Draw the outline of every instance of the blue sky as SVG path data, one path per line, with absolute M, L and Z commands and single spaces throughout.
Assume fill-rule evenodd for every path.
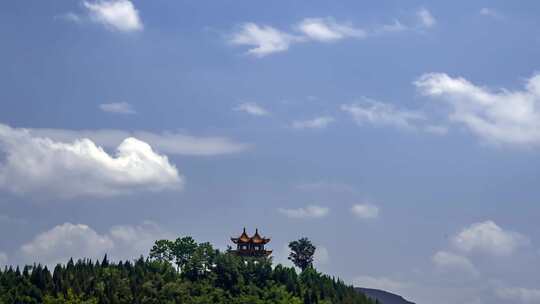
M 357 285 L 391 290 L 419 303 L 539 303 L 540 291 L 537 286 L 540 255 L 538 224 L 540 124 L 539 23 L 540 4 L 534 1 L 432 1 L 325 2 L 276 1 L 263 5 L 245 1 L 52 1 L 9 1 L 0 5 L 0 105 L 0 264 L 54 263 L 72 256 L 100 256 L 107 252 L 118 260 L 145 254 L 154 239 L 188 234 L 223 248 L 244 227 L 271 237 L 275 261 L 286 262 L 286 242 L 306 235 L 318 245 L 317 268 Z

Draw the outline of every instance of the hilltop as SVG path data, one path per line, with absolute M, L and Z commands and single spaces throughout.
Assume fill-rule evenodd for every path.
M 384 304 L 415 304 L 415 303 L 408 301 L 401 296 L 383 290 L 367 288 L 363 288 L 357 287 L 356 290 L 364 294 L 369 298 L 374 300 L 378 300 L 379 303 Z
M 179 243 L 163 240 L 157 241 L 149 256 L 132 261 L 110 262 L 106 255 L 101 261 L 93 261 L 89 259 L 70 260 L 65 264 L 57 264 L 51 272 L 47 266 L 35 265 L 18 268 L 9 267 L 0 272 L 0 303 L 42 303 L 51 304 L 72 303 L 85 304 L 104 303 L 108 304 L 125 303 L 192 303 L 271 304 L 304 304 L 318 303 L 371 304 L 376 303 L 338 279 L 323 274 L 308 266 L 300 274 L 293 268 L 272 264 L 272 258 L 243 258 L 230 251 L 221 252 L 208 243 L 194 243 L 191 238 L 179 238 Z

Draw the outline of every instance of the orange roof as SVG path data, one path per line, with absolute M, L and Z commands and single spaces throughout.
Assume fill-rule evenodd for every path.
M 244 228 L 243 232 L 239 238 L 240 241 L 244 242 L 248 242 L 250 239 L 250 238 L 247 234 L 245 228 Z
M 259 235 L 258 230 L 257 228 L 255 234 L 251 239 L 252 242 L 258 244 L 262 243 L 265 244 L 269 242 L 271 240 L 267 238 L 263 238 Z
M 244 227 L 243 233 L 237 238 L 231 238 L 232 242 L 235 243 L 247 243 L 264 244 L 268 243 L 270 240 L 270 238 L 264 238 L 260 236 L 257 228 L 255 234 L 251 237 L 248 236 Z

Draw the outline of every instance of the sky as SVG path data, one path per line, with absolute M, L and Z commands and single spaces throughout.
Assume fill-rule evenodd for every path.
M 147 253 L 154 240 L 189 235 L 224 249 L 245 228 L 271 238 L 274 261 L 287 264 L 287 242 L 306 236 L 318 246 L 315 267 L 355 285 L 390 290 L 420 304 L 540 303 L 539 275 L 540 259 L 539 201 L 540 161 L 540 4 L 536 1 L 274 1 L 265 4 L 248 1 L 27 0 L 1 2 L 0 11 L 0 265 L 40 262 L 49 265 L 75 257 L 131 259 Z

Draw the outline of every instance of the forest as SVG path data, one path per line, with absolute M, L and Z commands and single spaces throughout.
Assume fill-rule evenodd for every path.
M 243 304 L 316 304 L 342 303 L 347 304 L 371 304 L 375 303 L 339 279 L 318 272 L 313 266 L 313 256 L 315 248 L 308 239 L 304 238 L 290 243 L 291 252 L 289 258 L 299 269 L 272 264 L 272 258 L 248 258 L 235 255 L 231 250 L 221 251 L 215 248 L 209 243 L 197 243 L 190 237 L 180 237 L 175 240 L 157 240 L 146 258 L 142 256 L 133 261 L 110 261 L 106 254 L 101 260 L 79 259 L 75 262 L 72 258 L 64 264 L 58 264 L 51 270 L 45 265 L 37 264 L 20 267 L 6 267 L 0 271 L 0 303 L 90 304 L 99 303 L 113 304 L 120 303 L 190 303 L 197 304 L 220 303 Z

